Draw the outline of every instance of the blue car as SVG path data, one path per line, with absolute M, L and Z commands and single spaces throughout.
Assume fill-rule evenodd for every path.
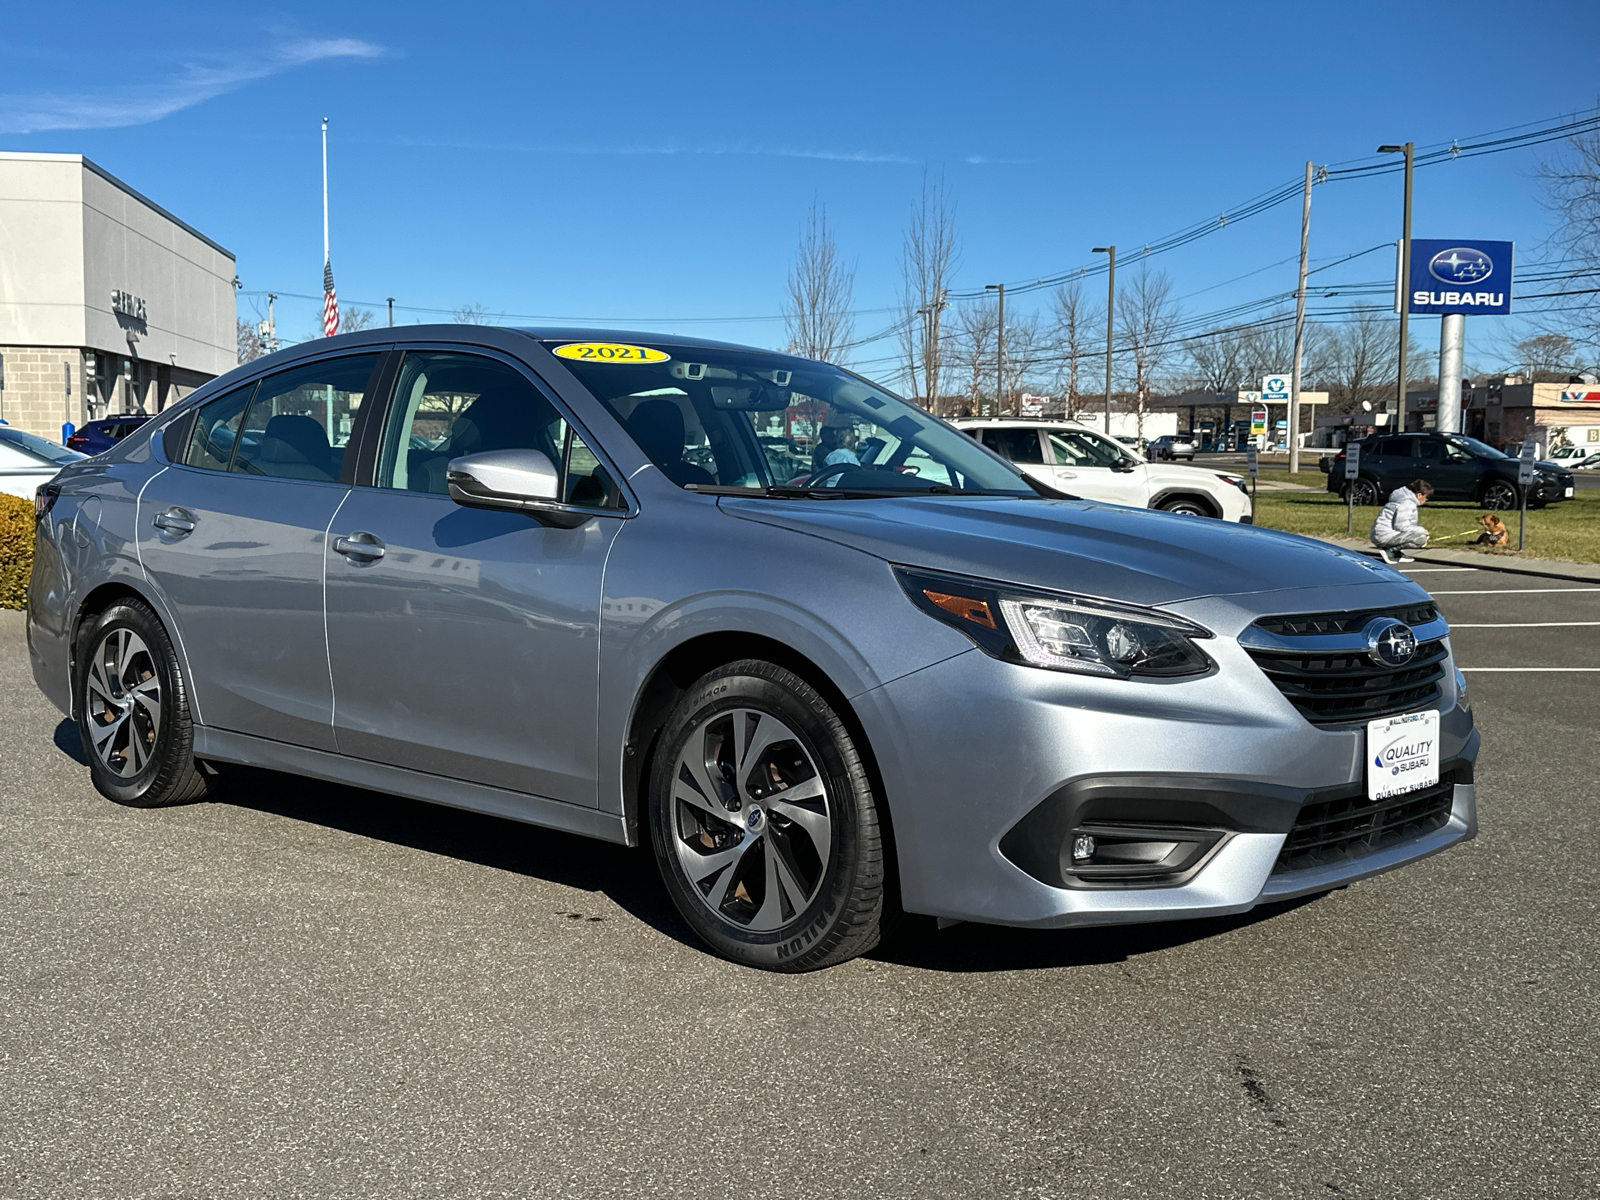
M 148 421 L 150 417 L 140 414 L 130 414 L 110 417 L 88 422 L 67 439 L 67 447 L 89 456 L 97 455 L 110 449 Z

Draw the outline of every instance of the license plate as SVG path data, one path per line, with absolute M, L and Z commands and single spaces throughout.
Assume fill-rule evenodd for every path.
M 1440 776 L 1438 750 L 1440 713 L 1436 710 L 1374 720 L 1367 724 L 1367 791 L 1369 800 L 1378 801 L 1439 783 Z
M 1569 486 L 1564 489 L 1564 498 L 1572 498 L 1574 494 L 1574 487 Z

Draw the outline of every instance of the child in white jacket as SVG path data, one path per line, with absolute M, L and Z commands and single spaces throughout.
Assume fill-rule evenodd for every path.
M 1408 486 L 1397 488 L 1392 492 L 1371 528 L 1370 539 L 1385 561 L 1392 564 L 1416 561 L 1405 554 L 1403 550 L 1425 547 L 1429 539 L 1429 531 L 1418 523 L 1418 508 L 1427 502 L 1434 489 L 1425 480 L 1415 480 Z

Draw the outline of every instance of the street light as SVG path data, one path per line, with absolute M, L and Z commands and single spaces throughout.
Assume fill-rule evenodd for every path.
M 1408 330 L 1408 314 L 1410 295 L 1410 279 L 1412 192 L 1414 157 L 1414 144 L 1408 141 L 1402 145 L 1394 144 L 1379 145 L 1377 152 L 1385 154 L 1400 153 L 1404 155 L 1404 184 L 1403 221 L 1399 276 L 1399 312 L 1400 318 L 1397 381 L 1398 410 L 1402 424 L 1405 419 Z
M 1114 287 L 1116 252 L 1115 245 L 1092 248 L 1092 253 L 1105 253 L 1109 254 L 1106 353 L 1105 432 L 1107 438 L 1111 437 L 1112 358 L 1113 319 L 1114 309 Z

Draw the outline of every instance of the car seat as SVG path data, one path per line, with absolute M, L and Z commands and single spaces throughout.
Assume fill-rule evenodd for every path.
M 640 402 L 626 422 L 628 430 L 640 447 L 668 478 L 681 486 L 690 484 L 713 485 L 717 482 L 709 472 L 682 459 L 685 445 L 685 423 L 681 409 L 671 400 L 656 398 Z

